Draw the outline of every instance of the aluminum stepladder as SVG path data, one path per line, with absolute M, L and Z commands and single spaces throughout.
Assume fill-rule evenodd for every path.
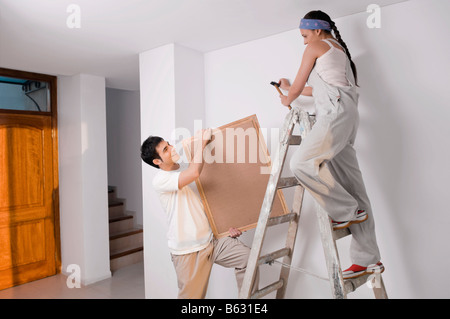
M 294 107 L 290 109 L 285 119 L 281 134 L 281 139 L 278 152 L 273 159 L 270 175 L 259 217 L 245 274 L 239 297 L 243 299 L 250 299 L 260 298 L 272 292 L 277 290 L 276 299 L 282 299 L 285 295 L 299 222 L 304 193 L 304 189 L 295 177 L 281 177 L 289 145 L 300 145 L 301 141 L 310 130 L 314 122 L 314 117 Z M 348 228 L 334 231 L 328 214 L 316 203 L 319 228 L 326 261 L 329 279 L 333 298 L 340 299 L 345 299 L 348 293 L 355 291 L 358 287 L 370 281 L 376 298 L 381 299 L 387 298 L 385 287 L 382 279 L 381 274 L 367 274 L 357 278 L 344 280 L 342 274 L 336 243 L 337 240 L 351 234 Z M 256 270 L 259 265 L 270 263 L 284 256 L 279 280 L 251 294 L 251 288 L 255 278 Z M 285 247 L 264 256 L 260 256 L 267 227 L 289 222 Z M 291 213 L 271 218 L 270 215 L 277 190 L 287 187 L 295 187 L 294 197 Z M 292 135 L 296 123 L 300 125 L 301 135 Z

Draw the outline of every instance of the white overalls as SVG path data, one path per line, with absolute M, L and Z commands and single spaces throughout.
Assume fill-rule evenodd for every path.
M 376 240 L 374 220 L 369 199 L 367 195 L 358 163 L 355 150 L 353 146 L 355 139 L 359 122 L 359 116 L 357 108 L 358 96 L 356 89 L 355 82 L 349 59 L 347 57 L 346 70 L 346 76 L 350 85 L 341 87 L 330 85 L 321 78 L 314 67 L 311 72 L 308 79 L 308 85 L 313 88 L 313 95 L 316 108 L 316 123 L 291 158 L 290 167 L 293 173 L 305 188 L 324 209 L 334 221 L 346 221 L 354 219 L 359 208 L 367 211 L 368 219 L 362 223 L 350 225 L 352 240 L 350 250 L 350 256 L 353 263 L 364 267 L 380 261 L 380 255 Z

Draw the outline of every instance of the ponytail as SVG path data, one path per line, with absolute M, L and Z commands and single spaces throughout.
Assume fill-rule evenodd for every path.
M 352 60 L 351 55 L 344 41 L 343 41 L 339 31 L 338 30 L 334 22 L 330 20 L 331 23 L 330 24 L 335 35 L 336 39 L 341 45 L 345 50 L 345 52 L 347 55 L 350 61 L 350 63 L 353 73 L 355 80 L 356 85 L 358 86 L 357 83 L 357 72 L 356 67 L 353 61 Z

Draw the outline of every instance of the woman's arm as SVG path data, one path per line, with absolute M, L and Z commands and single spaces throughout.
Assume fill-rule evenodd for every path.
M 279 83 L 280 88 L 288 92 L 291 86 L 289 80 L 285 78 L 281 78 L 283 79 L 280 79 L 278 85 Z M 305 86 L 301 93 L 301 95 L 308 96 L 312 96 L 312 88 L 313 87 Z
M 301 64 L 295 79 L 291 86 L 289 87 L 288 96 L 280 96 L 282 104 L 286 106 L 290 105 L 300 94 L 311 96 L 312 94 L 312 89 L 308 88 L 304 93 L 306 83 L 310 73 L 313 67 L 314 67 L 315 61 L 318 56 L 317 47 L 313 44 L 309 44 L 306 48 L 304 52 Z M 285 83 L 280 83 L 280 86 L 283 88 L 281 85 Z
M 306 86 L 306 88 L 305 86 L 301 93 L 301 95 L 308 96 L 312 96 L 312 87 L 310 87 Z

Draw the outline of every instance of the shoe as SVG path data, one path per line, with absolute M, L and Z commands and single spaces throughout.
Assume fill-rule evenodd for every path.
M 356 278 L 367 274 L 377 273 L 381 273 L 384 272 L 384 266 L 381 262 L 377 262 L 379 263 L 369 265 L 369 266 L 365 267 L 354 264 L 349 268 L 343 271 L 343 280 Z
M 333 230 L 337 230 L 345 228 L 350 226 L 351 225 L 360 223 L 365 221 L 366 219 L 367 221 L 368 216 L 367 212 L 364 211 L 366 210 L 358 210 L 357 213 L 356 218 L 352 220 L 348 221 L 338 222 L 332 220 L 332 222 Z

